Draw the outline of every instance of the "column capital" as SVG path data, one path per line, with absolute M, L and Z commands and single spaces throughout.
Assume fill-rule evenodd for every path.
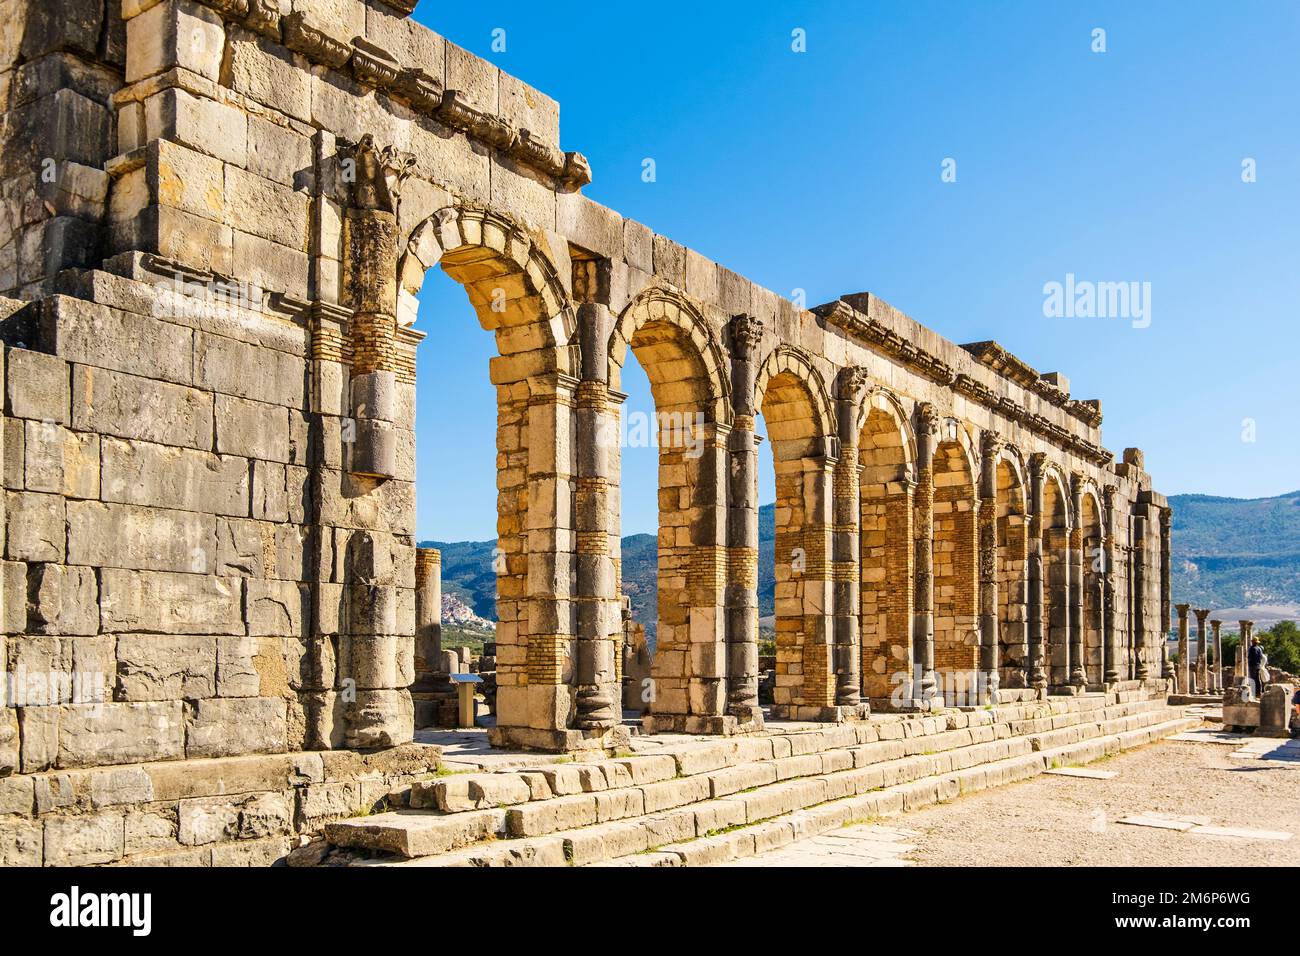
M 938 410 L 932 403 L 922 402 L 917 405 L 916 411 L 918 436 L 934 437 L 938 435 L 941 415 Z
M 862 394 L 870 382 L 870 376 L 868 370 L 862 366 L 849 366 L 841 370 L 837 378 L 836 389 L 836 398 L 856 404 L 862 398 Z
M 1041 480 L 1045 475 L 1047 464 L 1047 455 L 1043 452 L 1034 452 L 1029 457 L 1029 469 L 1031 478 L 1037 480 Z
M 1210 613 L 1210 609 L 1194 609 L 1193 612 L 1199 623 L 1203 626 L 1207 618 Z
M 980 436 L 980 445 L 981 455 L 987 459 L 995 458 L 1002 451 L 1006 443 L 1001 433 L 993 429 L 982 429 Z
M 738 358 L 746 359 L 751 358 L 761 341 L 764 329 L 762 321 L 756 317 L 745 313 L 741 313 L 733 316 L 728 325 L 733 351 Z
M 1184 603 L 1174 605 L 1180 616 L 1185 617 L 1188 613 L 1190 608 L 1190 604 Z

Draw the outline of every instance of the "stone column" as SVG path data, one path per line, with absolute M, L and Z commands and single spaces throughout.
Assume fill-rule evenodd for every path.
M 439 550 L 431 548 L 418 548 L 416 552 L 415 570 L 416 574 L 416 673 L 438 670 L 441 664 L 441 555 Z
M 1194 609 L 1197 625 L 1197 654 L 1195 687 L 1198 694 L 1207 694 L 1210 690 L 1210 671 L 1208 655 L 1209 651 L 1208 638 L 1206 631 L 1206 624 L 1210 609 Z
M 997 461 L 1003 444 L 1001 436 L 996 431 L 986 430 L 981 434 L 981 461 L 979 513 L 978 518 L 979 564 L 980 654 L 981 685 L 978 700 L 981 704 L 996 703 L 999 685 L 999 653 L 1001 637 L 999 609 L 997 491 Z
M 1102 594 L 1101 598 L 1103 643 L 1105 658 L 1103 669 L 1103 680 L 1107 685 L 1121 681 L 1120 662 L 1120 649 L 1118 636 L 1116 599 L 1115 512 L 1115 498 L 1119 489 L 1114 485 L 1107 485 L 1104 489 L 1104 521 L 1105 537 L 1103 545 Z
M 1224 689 L 1223 682 L 1223 671 L 1224 663 L 1222 659 L 1221 621 L 1213 618 L 1210 622 L 1212 630 L 1213 653 L 1212 688 L 1213 693 L 1222 693 Z
M 1163 636 L 1167 636 L 1171 627 L 1171 615 L 1170 611 L 1171 593 L 1171 535 L 1172 509 L 1167 506 L 1159 510 L 1160 543 L 1160 595 L 1162 648 L 1165 642 Z
M 1243 679 L 1249 677 L 1249 658 L 1248 651 L 1253 628 L 1253 621 L 1239 620 L 1239 637 L 1236 666 L 1236 675 L 1239 682 Z
M 618 687 L 615 654 L 620 618 L 613 562 L 609 553 L 611 444 L 617 441 L 618 428 L 608 395 L 608 364 L 605 352 L 606 332 L 612 325 L 607 307 L 586 302 L 579 307 L 579 325 L 582 335 L 582 378 L 576 389 L 575 555 L 576 655 L 576 703 L 578 728 L 589 731 L 607 730 L 621 722 L 621 695 Z
M 1190 604 L 1177 604 L 1176 608 L 1178 615 L 1178 650 L 1179 658 L 1177 676 L 1177 685 L 1178 693 L 1185 695 L 1191 692 L 1190 677 L 1191 673 L 1189 657 L 1189 624 L 1188 615 Z
M 758 476 L 754 405 L 757 373 L 757 352 L 764 328 L 761 321 L 749 315 L 736 315 L 729 324 L 732 363 L 733 425 L 729 438 L 730 460 L 727 517 L 728 573 L 725 597 L 727 621 L 727 714 L 747 723 L 762 720 L 758 700 L 758 619 L 757 586 L 758 533 Z
M 1136 659 L 1134 669 L 1135 679 L 1143 681 L 1149 678 L 1149 667 L 1147 656 L 1148 635 L 1145 610 L 1147 602 L 1146 593 L 1147 564 L 1146 558 L 1147 518 L 1135 514 L 1132 518 L 1132 534 L 1133 542 L 1130 554 L 1132 585 L 1130 596 L 1134 650 Z
M 1084 660 L 1083 599 L 1085 585 L 1082 517 L 1083 475 L 1076 472 L 1071 475 L 1071 504 L 1073 524 L 1069 534 L 1069 579 L 1067 583 L 1069 615 L 1069 684 L 1080 692 L 1086 688 L 1087 682 Z
M 936 696 L 934 602 L 933 538 L 934 461 L 940 417 L 934 406 L 928 403 L 918 405 L 916 431 L 917 455 L 917 484 L 914 497 L 915 515 L 915 606 L 913 618 L 914 682 L 911 697 L 929 703 Z
M 1046 623 L 1044 619 L 1044 562 L 1042 536 L 1043 528 L 1044 481 L 1046 456 L 1040 452 L 1030 456 L 1030 516 L 1028 550 L 1028 587 L 1027 604 L 1029 656 L 1029 686 L 1044 692 L 1048 685 L 1046 662 Z
M 860 469 L 858 457 L 858 408 L 868 380 L 866 369 L 851 366 L 841 373 L 837 390 L 837 423 L 840 451 L 833 478 L 834 496 L 832 507 L 832 572 L 834 592 L 835 704 L 844 707 L 856 707 L 861 704 L 861 650 L 859 620 L 860 600 L 860 535 L 859 522 L 860 500 Z

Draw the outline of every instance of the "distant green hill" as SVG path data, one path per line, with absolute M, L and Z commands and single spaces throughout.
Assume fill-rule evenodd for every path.
M 1299 491 L 1275 498 L 1237 499 L 1197 495 L 1174 496 L 1170 500 L 1174 509 L 1172 588 L 1175 602 L 1215 608 L 1300 605 L 1300 495 Z M 492 565 L 494 542 L 422 542 L 442 550 L 444 591 L 456 594 L 482 616 L 495 620 L 495 575 Z M 623 588 L 631 598 L 633 617 L 654 634 L 657 542 L 654 535 L 640 534 L 623 538 Z M 774 505 L 759 508 L 759 615 L 766 618 L 774 613 Z
M 1180 495 L 1169 498 L 1174 510 L 1173 533 L 1172 587 L 1175 602 L 1217 608 L 1238 608 L 1300 604 L 1300 490 L 1274 498 L 1238 499 L 1198 495 Z

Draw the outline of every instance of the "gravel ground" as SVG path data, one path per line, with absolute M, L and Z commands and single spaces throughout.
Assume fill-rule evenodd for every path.
M 917 848 L 904 856 L 916 866 L 1048 866 L 1221 865 L 1225 863 L 1300 866 L 1300 766 L 1275 766 L 1263 761 L 1230 758 L 1233 746 L 1195 742 L 1166 741 L 1087 765 L 1119 774 L 1113 779 L 1101 780 L 1045 775 L 1026 782 L 979 793 L 889 820 L 920 835 L 908 839 Z M 1118 818 L 1141 813 L 1208 818 L 1211 825 L 1295 833 L 1286 841 L 1247 840 L 1116 824 Z

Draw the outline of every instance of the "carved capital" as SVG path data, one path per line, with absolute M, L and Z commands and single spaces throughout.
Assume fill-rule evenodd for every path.
M 742 313 L 733 317 L 728 326 L 733 349 L 739 358 L 749 358 L 761 342 L 763 331 L 763 322 L 756 317 Z
M 861 366 L 850 366 L 841 371 L 838 380 L 838 398 L 855 403 L 859 400 L 870 379 L 867 369 Z
M 920 403 L 917 407 L 917 426 L 918 434 L 933 437 L 939 435 L 940 415 L 938 410 L 932 403 Z
M 1047 457 L 1046 453 L 1040 452 L 1035 452 L 1029 456 L 1029 467 L 1031 477 L 1035 479 L 1040 480 L 1044 477 L 1047 465 Z
M 982 456 L 987 459 L 994 459 L 1005 446 L 1005 441 L 1000 433 L 991 429 L 986 429 L 981 432 L 980 447 Z
M 378 147 L 372 134 L 366 134 L 350 151 L 352 164 L 352 206 L 358 209 L 383 211 L 396 214 L 401 184 L 410 174 L 416 162 L 415 155 L 397 150 L 394 146 Z

